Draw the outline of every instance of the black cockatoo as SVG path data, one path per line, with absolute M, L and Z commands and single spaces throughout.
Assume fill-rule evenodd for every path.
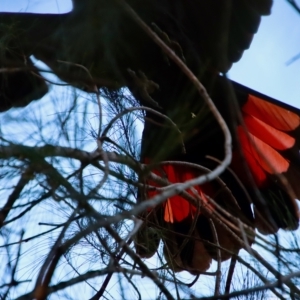
M 34 56 L 48 65 L 58 77 L 70 84 L 88 91 L 95 90 L 94 86 L 116 88 L 126 85 L 132 87 L 138 79 L 144 79 L 138 72 L 143 72 L 146 78 L 160 86 L 164 84 L 164 76 L 171 76 L 175 68 L 161 50 L 124 9 L 124 4 L 128 3 L 149 26 L 174 50 L 201 79 L 205 78 L 207 73 L 226 72 L 234 61 L 238 61 L 244 50 L 248 48 L 260 22 L 260 14 L 269 14 L 272 0 L 244 0 L 240 1 L 226 0 L 200 1 L 188 0 L 184 1 L 122 0 L 73 0 L 73 11 L 65 14 L 0 13 L 0 65 L 2 69 L 0 76 L 0 112 L 14 106 L 23 106 L 47 93 L 47 87 L 43 78 L 39 77 L 30 57 Z M 137 74 L 137 78 L 133 78 L 133 72 Z M 88 69 L 86 72 L 80 65 Z
M 151 257 L 157 249 L 160 240 L 164 240 L 164 255 L 170 267 L 176 271 L 186 270 L 193 274 L 200 274 L 208 269 L 213 259 L 217 259 L 219 248 L 222 261 L 229 258 L 247 245 L 251 245 L 254 239 L 254 235 L 249 228 L 255 228 L 264 234 L 274 234 L 280 229 L 294 230 L 298 228 L 299 214 L 296 199 L 300 199 L 299 181 L 300 177 L 299 153 L 300 147 L 300 110 L 282 103 L 222 77 L 217 77 L 212 93 L 212 98 L 234 135 L 231 166 L 217 179 L 187 190 L 188 194 L 199 199 L 197 205 L 181 194 L 169 198 L 160 206 L 146 211 L 143 215 L 145 222 L 136 239 L 136 250 L 142 257 Z M 224 156 L 224 136 L 219 126 L 211 114 L 199 103 L 197 94 L 194 92 L 189 112 L 185 110 L 186 114 L 177 119 L 177 124 L 181 124 L 180 129 L 185 141 L 183 150 L 180 134 L 175 128 L 171 128 L 169 123 L 154 115 L 147 114 L 142 143 L 142 161 L 148 164 L 151 171 L 171 184 L 182 183 L 208 173 L 217 167 Z M 143 178 L 144 182 L 153 187 L 166 187 L 166 182 L 158 182 L 148 177 L 146 172 Z M 159 194 L 157 190 L 140 191 L 140 199 L 151 198 Z M 242 121 L 237 119 L 236 112 L 240 108 Z M 231 103 L 237 101 L 238 109 Z M 246 227 L 241 227 L 239 222 L 245 223 Z M 203 167 L 198 169 L 196 165 Z
M 239 60 L 249 46 L 259 26 L 261 16 L 271 13 L 272 0 L 156 0 L 73 0 L 73 11 L 63 15 L 21 14 L 0 13 L 0 33 L 3 38 L 0 47 L 0 65 L 11 72 L 0 72 L 0 110 L 6 110 L 14 106 L 23 106 L 47 93 L 47 86 L 30 59 L 31 54 L 46 63 L 56 75 L 66 82 L 87 91 L 95 91 L 95 86 L 116 89 L 126 85 L 143 105 L 152 106 L 172 119 L 180 131 L 180 135 L 167 121 L 150 112 L 146 112 L 142 144 L 141 162 L 148 164 L 148 169 L 171 183 L 184 182 L 214 169 L 224 157 L 224 136 L 217 122 L 192 83 L 180 69 L 145 32 L 125 8 L 128 3 L 141 18 L 185 63 L 204 85 L 230 128 L 233 138 L 233 159 L 230 167 L 217 179 L 187 191 L 192 196 L 200 197 L 199 205 L 193 205 L 181 194 L 168 199 L 161 205 L 140 215 L 145 221 L 135 240 L 137 253 L 144 258 L 154 254 L 161 239 L 164 243 L 164 253 L 169 266 L 176 271 L 187 270 L 195 275 L 209 268 L 211 260 L 217 256 L 216 235 L 221 251 L 221 260 L 227 260 L 243 246 L 226 228 L 232 216 L 248 226 L 250 232 L 229 228 L 239 238 L 248 237 L 247 244 L 252 244 L 251 228 L 257 228 L 264 233 L 275 233 L 279 228 L 294 229 L 298 228 L 298 210 L 295 199 L 300 197 L 300 191 L 297 183 L 300 177 L 299 152 L 299 137 L 300 111 L 228 80 L 218 74 L 227 72 L 233 63 Z M 140 189 L 139 202 L 150 198 L 159 193 L 156 189 Z M 148 177 L 146 170 L 140 177 L 140 181 L 156 187 L 161 185 Z M 217 214 L 220 222 L 212 218 L 212 214 Z M 181 164 L 177 162 L 186 162 L 194 164 Z

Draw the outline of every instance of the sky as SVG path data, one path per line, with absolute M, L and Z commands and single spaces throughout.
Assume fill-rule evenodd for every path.
M 271 15 L 263 18 L 258 32 L 255 36 L 250 48 L 244 54 L 241 60 L 233 66 L 229 73 L 230 78 L 240 83 L 276 99 L 287 103 L 296 107 L 300 108 L 300 59 L 289 65 L 286 63 L 300 52 L 300 17 L 285 0 L 275 0 Z M 72 0 L 0 0 L 0 11 L 14 12 L 51 13 L 65 13 L 72 9 Z
M 44 13 L 64 13 L 70 11 L 72 8 L 72 0 L 65 0 L 61 1 L 57 0 L 0 0 L 0 11 L 13 12 L 21 12 Z
M 244 55 L 240 61 L 234 65 L 229 74 L 230 78 L 240 83 L 267 95 L 300 108 L 300 59 L 289 65 L 286 64 L 291 58 L 300 53 L 300 15 L 284 0 L 275 0 L 271 15 L 263 18 L 257 34 L 255 36 L 249 50 L 245 51 Z

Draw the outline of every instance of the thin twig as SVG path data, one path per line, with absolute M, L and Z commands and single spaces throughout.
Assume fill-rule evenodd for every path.
M 107 136 L 108 132 L 115 122 L 120 118 L 126 114 L 137 110 L 143 110 L 148 111 L 162 118 L 167 120 L 176 130 L 178 133 L 180 137 L 183 151 L 184 154 L 185 152 L 185 148 L 184 143 L 182 139 L 182 135 L 180 130 L 176 124 L 167 116 L 149 107 L 144 106 L 140 106 L 138 107 L 134 107 L 126 108 L 121 112 L 114 117 L 107 125 L 105 129 L 103 130 L 101 138 L 102 137 L 103 138 Z
M 149 269 L 134 251 L 125 243 L 126 244 L 123 244 L 123 248 L 126 252 L 132 259 L 140 268 L 143 273 L 153 281 L 164 295 L 165 295 L 166 299 L 171 300 L 175 300 L 169 291 L 153 272 L 149 270 Z M 109 233 L 118 243 L 124 243 L 123 239 L 119 236 L 117 232 L 116 232 L 109 226 L 107 226 L 106 229 Z
M 22 229 L 19 240 L 19 245 L 16 260 L 15 258 L 15 263 L 11 271 L 11 280 L 5 293 L 3 294 L 5 295 L 1 295 L 1 300 L 5 300 L 7 297 L 10 290 L 10 287 L 15 286 L 19 284 L 19 282 L 15 280 L 15 277 L 17 269 L 21 255 L 21 250 L 22 244 L 21 242 L 23 238 L 25 231 L 23 230 Z
M 40 270 L 39 274 L 37 278 L 33 294 L 37 300 L 42 300 L 47 297 L 47 293 L 48 287 L 54 272 L 57 264 L 63 252 L 59 250 L 61 250 L 60 246 L 64 237 L 66 231 L 73 220 L 78 210 L 79 209 L 75 209 L 69 219 L 65 224 L 58 237 L 56 241 L 48 255 L 43 265 Z
M 228 127 L 225 121 L 221 115 L 204 87 L 193 73 L 182 60 L 178 57 L 176 53 L 162 41 L 159 37 L 139 16 L 124 0 L 116 0 L 123 8 L 141 28 L 165 53 L 169 58 L 173 60 L 194 85 L 206 103 L 219 124 L 224 135 L 225 140 L 224 143 L 225 157 L 221 165 L 220 165 L 213 170 L 208 178 L 206 178 L 206 182 L 211 180 L 219 176 L 226 168 L 231 163 L 232 153 L 231 149 L 232 145 L 232 140 L 230 132 Z M 202 179 L 199 178 L 189 181 L 194 183 L 190 185 L 198 185 L 203 183 Z
M 217 268 L 216 273 L 215 290 L 214 295 L 216 296 L 220 295 L 220 291 L 221 277 L 222 274 L 221 269 L 221 252 L 219 246 L 220 246 L 219 243 L 218 235 L 213 221 L 211 220 L 213 219 L 209 219 L 210 225 L 213 233 L 214 239 L 214 241 L 218 248 L 217 249 Z
M 97 86 L 94 82 L 94 80 L 89 70 L 84 66 L 80 64 L 75 63 L 66 61 L 58 60 L 59 63 L 61 63 L 74 66 L 82 69 L 87 73 L 90 78 L 92 83 L 92 87 L 91 91 L 92 91 L 96 94 L 99 111 L 99 121 L 98 134 L 98 138 L 100 138 L 100 134 L 102 130 L 102 115 L 103 117 L 102 111 L 102 107 L 100 99 L 100 94 L 99 90 Z
M 300 276 L 300 271 L 298 271 L 289 274 L 285 276 L 282 276 L 281 281 L 282 282 L 277 280 L 272 283 L 267 283 L 261 286 L 251 288 L 244 290 L 233 292 L 229 294 L 224 295 L 220 295 L 217 297 L 214 296 L 210 297 L 202 297 L 198 299 L 200 300 L 212 300 L 234 298 L 243 295 L 247 295 L 252 294 L 256 292 L 267 290 L 273 288 L 277 288 L 279 287 L 281 282 L 285 283 L 285 284 L 289 282 L 292 279 Z M 280 298 L 283 299 L 285 298 Z
M 22 174 L 18 182 L 13 191 L 9 196 L 7 201 L 0 211 L 0 228 L 2 227 L 5 221 L 15 202 L 20 196 L 20 195 L 24 188 L 29 182 L 32 179 L 33 171 L 31 167 L 27 167 L 25 171 Z
M 235 267 L 236 265 L 237 259 L 236 257 L 237 255 L 233 256 L 232 256 L 229 269 L 227 275 L 226 283 L 225 286 L 225 290 L 224 294 L 229 294 L 232 280 L 234 272 Z M 227 299 L 229 300 L 229 298 Z

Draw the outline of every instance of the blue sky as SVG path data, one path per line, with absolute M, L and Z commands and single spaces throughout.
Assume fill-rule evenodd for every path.
M 284 0 L 275 0 L 271 15 L 263 18 L 258 33 L 256 34 L 249 50 L 245 52 L 241 60 L 233 66 L 229 74 L 232 79 L 279 100 L 300 108 L 300 59 L 289 65 L 286 64 L 290 59 L 300 52 L 300 15 Z
M 1 0 L 0 7 L 0 11 L 13 12 L 21 12 L 44 13 L 62 13 L 70 11 L 72 8 L 72 1 L 70 0 L 65 0 L 61 1 L 57 0 Z

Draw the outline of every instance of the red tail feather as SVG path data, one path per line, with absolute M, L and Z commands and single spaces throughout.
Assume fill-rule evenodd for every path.
M 249 94 L 248 99 L 246 103 L 242 108 L 243 112 L 253 116 L 263 121 L 267 124 L 279 130 L 286 131 L 292 131 L 299 127 L 300 123 L 300 116 L 288 109 L 284 108 L 280 102 L 276 104 L 268 102 L 267 101 L 253 95 Z
M 288 155 L 290 150 L 297 146 L 296 139 L 293 134 L 300 124 L 300 110 L 299 115 L 278 103 L 271 103 L 264 99 L 249 94 L 247 102 L 242 106 L 243 118 L 244 124 L 238 127 L 238 136 L 244 156 L 252 174 L 258 187 L 265 186 L 268 179 L 268 175 L 283 174 L 287 172 L 293 162 L 290 155 Z M 235 162 L 236 158 L 236 152 L 233 158 L 233 169 L 242 176 L 241 171 L 237 166 Z M 299 151 L 293 151 L 299 154 L 298 160 L 300 158 Z
M 260 187 L 264 185 L 267 178 L 267 174 L 279 174 L 283 173 L 287 171 L 289 166 L 289 162 L 277 151 L 266 142 L 260 139 L 249 131 L 245 131 L 240 125 L 238 128 L 238 135 L 241 145 L 241 147 L 247 163 L 254 177 L 256 184 Z M 238 174 L 241 170 L 235 167 L 233 168 Z M 235 160 L 235 154 L 232 159 Z
M 172 223 L 181 221 L 189 217 L 193 218 L 196 216 L 197 208 L 194 206 L 183 197 L 179 195 L 175 195 L 167 200 L 164 204 L 164 221 Z M 182 183 L 195 178 L 195 177 L 199 176 L 199 172 L 196 172 L 194 168 L 178 165 L 173 165 L 164 165 L 158 169 L 153 170 L 153 173 L 163 178 L 165 178 L 171 183 Z M 205 194 L 209 194 L 212 195 L 213 191 L 208 184 L 200 186 L 196 186 L 192 189 L 186 191 L 192 196 L 200 196 L 203 201 L 207 201 Z M 150 198 L 156 195 L 158 191 L 149 191 L 148 195 Z M 156 182 L 149 181 L 149 184 L 157 187 L 159 186 Z M 212 206 L 209 203 L 208 206 Z

